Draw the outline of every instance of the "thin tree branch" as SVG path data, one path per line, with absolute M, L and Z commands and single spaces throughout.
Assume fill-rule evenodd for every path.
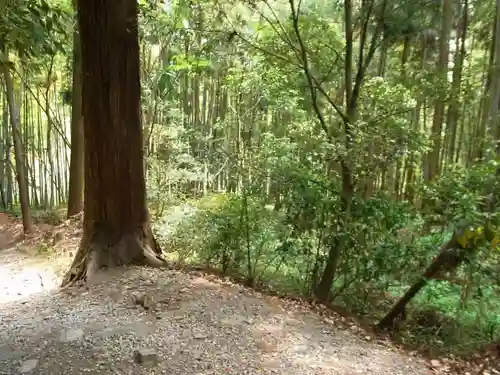
M 299 9 L 295 7 L 294 0 L 289 0 L 290 5 L 292 14 L 292 18 L 293 28 L 299 44 L 300 46 L 300 55 L 302 63 L 303 70 L 309 85 L 313 108 L 319 121 L 322 128 L 330 142 L 333 140 L 321 110 L 319 107 L 318 102 L 316 85 L 314 83 L 311 77 L 311 73 L 309 67 L 309 63 L 306 48 L 302 39 L 300 31 L 299 20 Z

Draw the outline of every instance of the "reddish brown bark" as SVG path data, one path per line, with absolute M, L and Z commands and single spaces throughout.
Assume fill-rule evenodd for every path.
M 83 90 L 84 144 L 85 154 L 84 231 L 81 245 L 65 283 L 90 276 L 99 269 L 130 264 L 162 265 L 161 251 L 155 242 L 150 229 L 145 193 L 141 120 L 140 113 L 140 76 L 138 33 L 137 23 L 138 9 L 136 0 L 117 0 L 113 1 L 91 0 L 78 1 L 78 15 L 82 56 Z

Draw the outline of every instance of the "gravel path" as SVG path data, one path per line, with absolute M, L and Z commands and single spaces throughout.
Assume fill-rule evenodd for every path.
M 423 375 L 429 373 L 422 361 L 353 333 L 324 322 L 317 314 L 292 307 L 272 298 L 233 284 L 210 281 L 204 278 L 175 271 L 131 268 L 106 274 L 96 284 L 54 291 L 57 272 L 48 270 L 46 261 L 41 261 L 37 270 L 33 260 L 28 272 L 21 265 L 27 261 L 26 257 L 11 250 L 2 250 L 0 254 L 1 279 L 0 298 L 0 374 L 12 375 L 22 373 L 42 375 L 69 374 L 73 375 L 88 374 L 172 374 L 187 375 L 230 374 L 328 374 L 345 375 L 362 374 Z M 53 280 L 35 288 L 28 286 L 40 281 L 40 274 L 44 280 Z M 144 364 L 137 364 L 136 350 L 143 355 Z

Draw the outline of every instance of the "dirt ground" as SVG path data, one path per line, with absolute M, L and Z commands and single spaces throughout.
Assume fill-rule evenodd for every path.
M 58 286 L 64 271 L 68 269 L 79 239 L 78 225 L 67 222 L 57 227 L 44 227 L 29 238 L 23 239 L 19 221 L 0 213 L 0 374 L 35 374 L 39 375 L 70 374 L 184 374 L 188 375 L 215 374 L 329 374 L 342 375 L 365 374 L 421 375 L 437 373 L 429 367 L 429 361 L 398 349 L 391 343 L 379 340 L 355 325 L 338 324 L 334 318 L 325 318 L 298 304 L 267 296 L 228 281 L 193 273 L 136 267 L 112 271 L 104 274 L 90 285 L 59 290 Z M 58 251 L 45 252 L 49 248 Z

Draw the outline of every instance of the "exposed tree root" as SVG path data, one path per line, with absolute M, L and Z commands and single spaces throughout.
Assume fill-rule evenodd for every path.
M 65 288 L 81 281 L 86 282 L 90 281 L 96 274 L 100 270 L 130 265 L 157 267 L 163 267 L 167 266 L 167 262 L 161 257 L 161 250 L 152 236 L 136 235 L 128 235 L 123 237 L 118 243 L 112 244 L 101 236 L 95 236 L 91 239 L 82 239 L 79 249 L 68 272 L 60 285 Z

